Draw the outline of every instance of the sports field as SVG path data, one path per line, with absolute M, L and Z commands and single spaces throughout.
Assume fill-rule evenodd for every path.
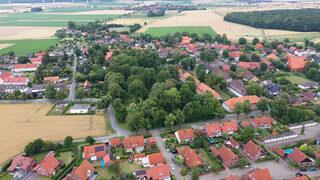
M 74 137 L 75 139 L 84 138 L 89 135 L 94 136 L 102 136 L 110 133 L 106 131 L 106 126 L 104 114 L 88 115 L 84 115 L 52 116 L 46 116 L 46 113 L 52 108 L 52 104 L 0 104 L 0 112 L 1 116 L 0 121 L 1 124 L 0 129 L 0 165 L 10 158 L 22 152 L 23 152 L 25 145 L 37 138 L 41 138 L 45 140 L 58 141 L 63 141 L 64 138 L 69 135 Z
M 218 34 L 209 26 L 181 26 L 179 27 L 151 27 L 146 30 L 148 31 L 145 31 L 145 34 L 150 34 L 153 36 L 158 37 L 167 35 L 168 33 L 173 35 L 174 33 L 179 32 L 183 32 L 196 33 L 200 36 L 201 36 L 205 33 L 207 33 L 211 35 L 213 37 L 214 37 Z
M 91 21 L 100 20 L 106 20 L 110 18 L 115 18 L 120 16 L 122 15 L 112 14 L 104 14 L 92 15 L 78 14 L 74 15 L 70 14 L 61 14 L 39 13 L 19 13 L 17 14 L 12 14 L 0 17 L 0 26 L 31 26 L 52 27 L 66 27 L 69 20 L 74 21 L 78 24 L 83 24 L 87 23 Z
M 22 54 L 33 53 L 41 51 L 44 51 L 51 46 L 56 44 L 59 43 L 60 39 L 34 39 L 30 40 L 4 40 L 0 41 L 0 44 L 14 44 L 12 45 L 2 49 L 0 49 L 0 55 L 7 53 L 11 51 L 15 52 L 15 54 Z

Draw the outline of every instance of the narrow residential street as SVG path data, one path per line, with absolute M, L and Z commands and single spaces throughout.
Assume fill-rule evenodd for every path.
M 77 67 L 78 61 L 77 57 L 74 53 L 73 69 L 72 82 L 70 85 L 70 98 L 69 96 L 68 100 L 75 100 L 75 96 L 76 84 L 75 75 L 77 71 Z

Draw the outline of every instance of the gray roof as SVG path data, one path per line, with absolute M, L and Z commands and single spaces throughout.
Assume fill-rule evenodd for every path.
M 71 109 L 72 110 L 86 109 L 88 109 L 90 106 L 90 104 L 76 104 L 72 106 Z

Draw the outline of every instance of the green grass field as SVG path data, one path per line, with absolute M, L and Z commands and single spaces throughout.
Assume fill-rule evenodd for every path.
M 84 24 L 91 21 L 100 20 L 107 20 L 110 18 L 116 18 L 122 15 L 74 15 L 54 14 L 32 13 L 21 13 L 17 14 L 11 14 L 7 16 L 0 17 L 0 26 L 33 26 L 54 27 L 66 27 L 69 20 L 74 21 L 78 24 Z
M 285 76 L 285 78 L 291 82 L 293 84 L 299 84 L 307 82 L 312 82 L 312 81 L 304 77 L 295 75 L 291 74 L 293 75 Z
M 102 10 L 106 10 L 103 8 L 51 8 L 43 10 L 50 13 L 73 13 L 78 12 L 91 11 Z
M 44 51 L 51 46 L 59 43 L 60 39 L 34 39 L 32 40 L 4 40 L 0 41 L 0 44 L 6 44 L 11 43 L 15 45 L 13 45 L 8 47 L 0 50 L 0 55 L 6 54 L 7 53 L 14 50 L 15 54 L 20 54 L 35 53 L 40 51 Z
M 211 35 L 213 37 L 215 37 L 217 34 L 211 27 L 207 26 L 186 26 L 184 27 L 153 27 L 146 29 L 148 30 L 143 33 L 148 34 L 149 34 L 156 37 L 164 36 L 168 34 L 168 33 L 173 34 L 177 32 L 184 32 L 186 31 L 190 33 L 196 33 L 200 36 L 201 36 L 205 33 L 207 33 Z

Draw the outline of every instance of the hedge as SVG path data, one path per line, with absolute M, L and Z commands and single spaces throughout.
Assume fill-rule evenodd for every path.
M 10 160 L 4 164 L 1 168 L 1 170 L 0 174 L 6 171 L 7 169 L 8 168 L 9 168 L 12 162 L 12 159 Z
M 64 177 L 71 171 L 74 166 L 74 165 L 77 161 L 76 157 L 75 159 L 71 159 L 73 160 L 63 169 L 52 178 L 54 180 L 59 180 L 64 178 L 62 177 Z

